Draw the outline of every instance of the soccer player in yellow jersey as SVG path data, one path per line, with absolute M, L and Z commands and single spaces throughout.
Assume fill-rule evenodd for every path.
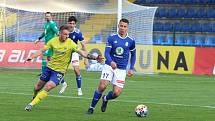
M 60 30 L 59 37 L 55 37 L 48 42 L 43 48 L 39 50 L 31 56 L 26 59 L 25 62 L 29 61 L 39 56 L 44 52 L 49 49 L 53 49 L 53 55 L 48 63 L 48 64 L 44 72 L 41 74 L 40 79 L 36 85 L 35 84 L 33 100 L 25 107 L 26 112 L 27 111 L 31 111 L 32 107 L 38 103 L 47 96 L 49 91 L 56 87 L 62 80 L 65 73 L 70 63 L 71 53 L 75 51 L 76 52 L 82 56 L 88 59 L 92 59 L 100 61 L 102 61 L 102 57 L 101 59 L 100 56 L 96 57 L 78 48 L 78 47 L 73 41 L 68 38 L 70 28 L 65 25 L 60 27 Z

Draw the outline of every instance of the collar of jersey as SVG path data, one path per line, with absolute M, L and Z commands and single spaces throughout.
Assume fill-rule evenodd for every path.
M 128 32 L 124 38 L 119 35 L 119 33 L 117 33 L 118 37 L 122 39 L 124 39 L 128 37 Z
M 71 32 L 69 33 L 71 33 L 75 32 L 76 28 L 74 27 L 73 31 Z

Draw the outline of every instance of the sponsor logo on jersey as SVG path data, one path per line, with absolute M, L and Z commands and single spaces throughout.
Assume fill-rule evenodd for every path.
M 121 47 L 117 47 L 116 50 L 115 50 L 117 55 L 122 55 L 124 53 L 124 49 Z

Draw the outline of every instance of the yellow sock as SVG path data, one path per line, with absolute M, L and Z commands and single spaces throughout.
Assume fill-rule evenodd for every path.
M 41 93 L 40 91 L 31 103 L 33 107 L 35 105 L 38 103 L 48 95 L 48 92 L 44 90 L 41 91 Z

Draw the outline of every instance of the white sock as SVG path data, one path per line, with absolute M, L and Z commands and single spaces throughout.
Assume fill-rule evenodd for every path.
M 82 89 L 80 88 L 78 88 L 78 91 L 82 91 Z
M 66 86 L 68 84 L 65 82 L 61 85 Z

